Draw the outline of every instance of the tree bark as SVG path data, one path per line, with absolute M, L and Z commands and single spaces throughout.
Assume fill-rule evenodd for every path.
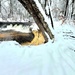
M 51 0 L 50 2 L 47 0 L 45 0 L 45 7 L 44 5 L 45 9 L 45 14 L 49 17 L 51 22 L 52 28 L 54 28 L 53 21 L 51 14 L 50 8 Z M 48 11 L 47 13 L 46 6 L 48 6 Z
M 74 2 L 75 0 L 72 0 L 72 7 L 71 18 L 72 18 L 74 10 Z
M 33 40 L 34 36 L 35 35 L 31 32 L 32 33 L 24 33 L 12 30 L 8 30 L 4 31 L 0 31 L 0 41 L 9 41 L 13 40 L 18 42 L 20 44 L 28 42 L 31 42 Z
M 0 2 L 0 14 L 1 12 L 1 0 Z
M 46 31 L 49 36 L 51 40 L 52 38 L 53 40 L 54 36 L 48 26 L 48 25 L 44 20 L 44 18 L 42 14 L 39 10 L 34 0 L 18 0 L 24 7 L 24 9 L 25 7 L 30 14 L 31 14 L 35 21 L 42 33 L 45 39 L 45 42 L 48 42 L 48 38 L 46 34 L 45 33 Z
M 69 0 L 66 0 L 66 6 L 64 16 L 67 17 L 67 12 Z

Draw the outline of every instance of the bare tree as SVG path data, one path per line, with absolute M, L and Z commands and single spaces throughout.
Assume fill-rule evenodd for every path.
M 50 19 L 52 27 L 54 28 L 53 23 L 53 22 L 50 9 L 51 1 L 49 0 L 45 0 L 45 7 L 44 5 L 45 9 L 45 12 L 46 14 Z M 47 10 L 46 8 L 47 6 Z
M 48 38 L 45 33 L 46 31 L 49 36 L 51 40 L 52 38 L 53 40 L 54 36 L 48 26 L 47 22 L 45 22 L 45 19 L 41 12 L 36 4 L 34 0 L 18 0 L 28 11 L 32 16 L 34 19 L 39 28 L 42 32 L 43 35 L 45 39 L 45 42 L 48 42 Z
M 75 15 L 73 14 L 74 12 L 74 4 L 75 0 L 72 0 L 72 7 L 71 18 Z
M 1 12 L 1 0 L 0 2 L 0 14 Z
M 64 16 L 67 16 L 67 12 L 69 0 L 66 0 L 66 6 Z

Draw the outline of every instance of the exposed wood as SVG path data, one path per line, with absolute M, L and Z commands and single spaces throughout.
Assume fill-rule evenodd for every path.
M 34 38 L 31 42 L 23 43 L 20 45 L 38 45 L 46 43 L 45 42 L 45 40 L 40 30 L 36 31 L 37 30 L 33 30 L 32 33 L 33 33 L 35 37 Z
M 34 0 L 18 0 L 27 10 L 32 16 L 33 17 L 35 21 L 42 33 L 45 39 L 45 43 L 46 41 L 47 43 L 48 39 L 45 33 L 46 31 L 49 36 L 51 40 L 52 38 L 53 40 L 54 36 L 48 26 L 48 25 L 44 20 L 44 18 L 42 14 L 39 10 Z
M 21 43 L 30 42 L 33 40 L 34 36 L 34 34 L 32 33 L 24 33 L 11 30 L 7 30 L 5 31 L 0 31 L 0 41 L 9 41 L 13 40 L 16 41 L 21 44 Z

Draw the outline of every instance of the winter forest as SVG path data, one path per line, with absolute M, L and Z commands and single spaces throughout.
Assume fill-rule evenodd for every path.
M 0 0 L 0 75 L 75 75 L 75 0 Z
M 55 0 L 57 1 L 53 0 L 39 0 L 39 1 L 45 11 L 47 7 L 48 10 L 48 7 L 46 6 L 50 5 L 51 10 L 50 10 L 54 19 L 55 17 L 57 21 L 58 20 L 62 17 L 63 17 L 74 20 L 75 18 L 75 1 L 73 0 Z M 11 18 L 15 20 L 18 20 L 18 18 L 21 19 L 23 19 L 31 17 L 31 15 L 29 15 L 27 11 L 26 12 L 26 8 L 25 10 L 24 8 L 18 0 L 0 0 L 0 18 L 2 18 L 4 20 L 9 20 L 7 19 Z

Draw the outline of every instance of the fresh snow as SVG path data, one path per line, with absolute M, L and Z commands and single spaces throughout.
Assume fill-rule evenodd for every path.
M 60 22 L 55 22 L 54 26 L 55 28 L 54 32 L 55 38 L 54 43 L 52 43 L 49 39 L 49 42 L 48 43 L 36 46 L 28 45 L 30 46 L 22 46 L 18 44 L 18 43 L 14 41 L 4 42 L 0 42 L 0 75 L 75 75 L 75 26 L 68 23 L 61 25 L 60 26 Z
M 13 30 L 26 33 L 30 33 L 31 31 L 30 32 L 30 27 L 28 26 L 22 26 L 21 24 L 19 25 L 15 24 L 14 27 L 11 23 L 10 25 L 6 25 L 8 26 L 4 28 L 0 28 L 1 31 L 12 30 Z
M 22 26 L 21 24 L 19 25 L 15 24 L 14 27 L 12 24 L 8 25 L 6 26 L 8 27 L 2 28 L 4 27 L 0 28 L 0 31 L 13 30 L 25 33 L 30 33 L 31 31 L 32 29 L 32 31 L 35 30 L 39 30 L 39 28 L 36 23 L 32 22 L 32 25 L 30 26 L 26 26 L 28 25 Z M 31 29 L 31 30 L 30 31 L 30 29 Z

